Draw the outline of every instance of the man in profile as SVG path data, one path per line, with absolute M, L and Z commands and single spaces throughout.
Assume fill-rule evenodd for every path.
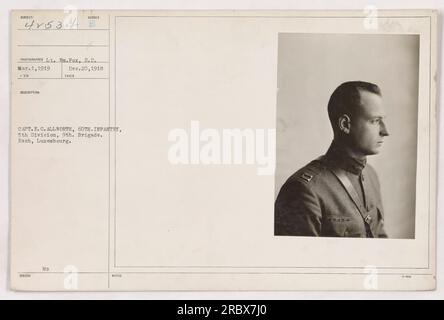
M 328 105 L 328 114 L 333 129 L 334 139 L 325 155 L 313 161 L 292 175 L 281 188 L 275 203 L 275 235 L 300 236 L 348 237 L 388 238 L 385 231 L 379 181 L 376 172 L 367 162 L 366 156 L 377 154 L 388 132 L 384 122 L 385 114 L 381 92 L 377 85 L 360 81 L 342 83 L 331 95 Z

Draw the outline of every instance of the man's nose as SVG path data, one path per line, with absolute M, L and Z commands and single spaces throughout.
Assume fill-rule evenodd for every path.
M 389 136 L 389 134 L 385 124 L 383 121 L 381 121 L 380 126 L 380 135 L 383 136 Z

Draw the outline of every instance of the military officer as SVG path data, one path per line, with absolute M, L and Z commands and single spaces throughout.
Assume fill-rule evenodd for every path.
M 367 162 L 367 156 L 377 154 L 388 132 L 385 123 L 385 113 L 380 89 L 376 84 L 360 81 L 352 81 L 341 84 L 331 95 L 328 105 L 328 112 L 334 135 L 333 142 L 325 155 L 313 161 L 292 175 L 281 188 L 275 203 L 275 235 L 301 236 L 348 237 L 387 238 L 384 226 L 384 215 L 382 206 L 379 181 L 376 172 Z

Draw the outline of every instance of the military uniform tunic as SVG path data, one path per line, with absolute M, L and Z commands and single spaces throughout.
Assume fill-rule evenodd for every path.
M 275 202 L 275 235 L 302 236 L 347 237 L 372 237 L 387 238 L 384 226 L 384 218 L 378 177 L 374 169 L 364 160 L 359 160 L 349 157 L 337 143 L 333 142 L 325 155 L 311 162 L 291 176 L 282 187 Z

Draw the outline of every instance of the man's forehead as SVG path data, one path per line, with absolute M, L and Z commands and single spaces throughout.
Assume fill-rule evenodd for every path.
M 359 109 L 360 109 L 360 114 L 364 115 L 368 117 L 385 117 L 385 109 L 382 97 L 378 94 L 367 91 L 361 90 L 360 95 L 361 101 Z

